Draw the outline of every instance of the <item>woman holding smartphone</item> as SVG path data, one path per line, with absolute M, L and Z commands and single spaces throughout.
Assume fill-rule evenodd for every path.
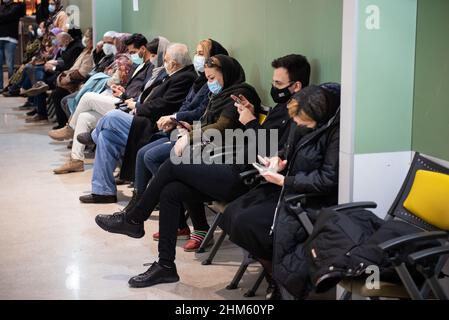
M 201 207 L 188 209 L 194 211 L 204 211 L 203 198 L 203 192 L 212 192 L 217 198 L 234 199 L 236 194 L 241 194 L 241 190 L 224 181 L 219 184 L 211 185 L 200 176 L 219 176 L 223 179 L 229 179 L 233 185 L 235 179 L 227 174 L 220 176 L 220 168 L 189 164 L 175 165 L 168 159 L 161 167 L 135 205 L 124 212 L 111 215 L 99 215 L 96 219 L 97 224 L 106 231 L 113 233 L 123 234 L 136 238 L 141 238 L 145 235 L 144 223 L 150 216 L 158 203 L 160 207 L 159 220 L 159 261 L 154 263 L 146 273 L 132 278 L 129 282 L 130 287 L 148 287 L 161 283 L 169 283 L 179 281 L 175 263 L 176 245 L 180 211 L 185 202 L 199 203 Z M 201 130 L 214 129 L 222 132 L 227 129 L 236 129 L 242 126 L 239 120 L 239 114 L 230 95 L 244 95 L 258 109 L 261 102 L 257 93 L 254 88 L 245 83 L 245 73 L 239 62 L 233 58 L 222 55 L 217 55 L 207 60 L 205 64 L 205 72 L 211 96 L 211 100 L 201 120 L 202 125 Z M 189 147 L 192 140 L 191 134 L 187 134 L 177 142 L 178 151 L 182 153 Z M 200 238 L 204 238 L 203 233 L 193 233 L 191 244 Z M 239 176 L 236 170 L 235 175 Z

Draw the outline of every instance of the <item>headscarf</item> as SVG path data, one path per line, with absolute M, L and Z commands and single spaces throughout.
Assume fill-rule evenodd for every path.
M 238 122 L 238 114 L 230 95 L 236 95 L 243 94 L 255 107 L 257 113 L 260 108 L 260 99 L 254 88 L 245 83 L 246 78 L 245 73 L 240 63 L 234 58 L 224 55 L 216 55 L 215 58 L 218 59 L 221 65 L 221 73 L 223 74 L 224 84 L 223 89 L 220 94 L 212 97 L 205 113 L 201 120 L 203 126 L 216 122 L 221 115 L 223 115 Z
M 116 34 L 115 40 L 116 44 L 117 54 L 124 54 L 128 53 L 128 48 L 125 43 L 125 41 L 130 35 L 131 34 L 124 33 L 122 34 Z
M 210 39 L 208 39 L 211 44 L 210 49 L 209 47 L 208 57 L 214 56 L 220 54 L 228 56 L 228 52 L 221 44 L 214 40 Z M 199 76 L 195 81 L 193 87 L 194 92 L 196 93 L 207 83 L 207 79 L 204 72 L 199 72 Z
M 166 52 L 167 48 L 170 44 L 170 41 L 164 37 L 160 36 L 158 38 L 159 40 L 157 58 L 157 65 L 155 66 L 156 68 L 163 67 L 164 65 L 164 59 Z
M 52 29 L 51 30 L 50 32 L 55 36 L 56 36 L 60 33 L 64 31 L 63 30 L 59 28 L 56 27 Z
M 229 56 L 229 54 L 227 50 L 218 42 L 212 39 L 208 39 L 211 41 L 212 45 L 210 52 L 210 56 L 223 55 Z
M 223 55 L 217 55 L 213 56 L 220 61 L 221 65 L 221 71 L 223 75 L 224 84 L 223 87 L 223 92 L 234 85 L 242 83 L 246 81 L 246 77 L 245 72 L 242 67 L 240 63 L 235 59 L 231 57 Z

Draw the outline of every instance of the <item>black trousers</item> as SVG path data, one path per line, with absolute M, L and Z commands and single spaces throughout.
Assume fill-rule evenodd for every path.
M 174 261 L 176 252 L 176 236 L 180 219 L 179 215 L 183 204 L 190 214 L 195 229 L 200 230 L 208 226 L 204 210 L 204 202 L 213 201 L 219 201 L 230 202 L 248 191 L 240 179 L 238 170 L 231 166 L 221 165 L 175 165 L 168 159 L 160 168 L 156 176 L 152 179 L 142 197 L 134 208 L 128 214 L 128 218 L 138 222 L 147 221 L 158 202 L 160 207 L 159 228 L 160 235 L 159 246 L 159 258 L 168 261 Z
M 68 116 L 63 109 L 62 104 L 62 99 L 69 95 L 70 93 L 69 91 L 60 87 L 57 87 L 52 93 L 52 99 L 54 104 L 55 112 L 57 117 L 58 125 L 61 127 L 65 126 L 68 122 Z

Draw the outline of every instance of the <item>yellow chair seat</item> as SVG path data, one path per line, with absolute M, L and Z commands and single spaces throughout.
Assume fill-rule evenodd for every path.
M 420 170 L 416 172 L 416 177 L 408 197 L 404 203 L 404 208 L 431 225 L 443 230 L 449 231 L 449 175 L 424 170 Z

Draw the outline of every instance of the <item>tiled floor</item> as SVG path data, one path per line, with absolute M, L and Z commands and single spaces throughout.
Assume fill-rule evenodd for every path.
M 146 226 L 147 234 L 144 239 L 136 240 L 106 233 L 96 226 L 93 218 L 99 213 L 112 213 L 124 205 L 132 192 L 125 187 L 120 188 L 119 205 L 81 205 L 77 197 L 90 191 L 91 165 L 85 173 L 61 176 L 52 175 L 52 170 L 62 164 L 69 156 L 65 143 L 51 142 L 47 135 L 50 125 L 30 125 L 24 123 L 24 113 L 15 108 L 25 101 L 21 98 L 6 98 L 0 97 L 0 299 L 173 299 L 177 300 L 192 299 L 243 299 L 243 294 L 255 281 L 259 267 L 252 267 L 244 278 L 240 290 L 228 291 L 224 288 L 230 282 L 240 263 L 241 251 L 226 241 L 213 266 L 202 266 L 205 255 L 184 253 L 179 242 L 177 257 L 178 271 L 181 277 L 180 283 L 139 290 L 129 289 L 127 283 L 129 278 L 146 270 L 141 264 L 155 261 L 157 254 L 157 245 L 150 237 L 157 228 L 157 213 Z M 263 298 L 264 287 L 258 291 L 258 299 Z

